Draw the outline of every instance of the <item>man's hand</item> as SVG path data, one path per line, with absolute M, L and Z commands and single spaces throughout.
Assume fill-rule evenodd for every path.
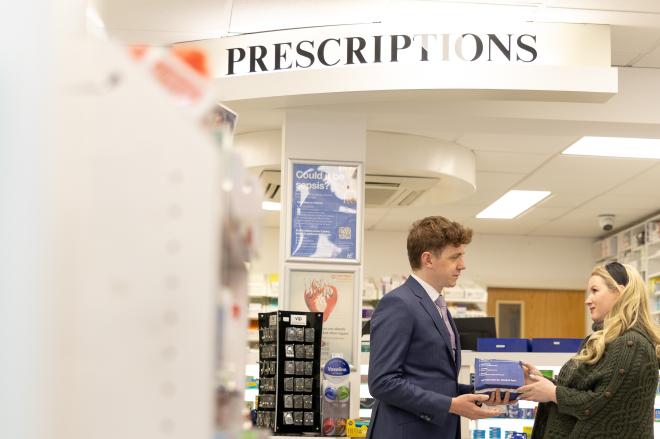
M 499 388 L 496 391 L 492 393 L 490 397 L 484 404 L 491 406 L 500 405 L 505 405 L 514 403 L 516 401 L 510 401 L 510 392 L 505 392 L 503 399 L 501 395 Z
M 517 389 L 516 392 L 520 393 L 519 399 L 540 402 L 557 402 L 556 395 L 556 385 L 544 377 L 537 375 L 530 375 L 530 378 L 533 384 L 528 384 Z
M 449 410 L 450 413 L 462 416 L 472 420 L 477 419 L 481 419 L 496 416 L 500 414 L 499 410 L 492 408 L 485 407 L 477 405 L 477 403 L 481 404 L 486 403 L 489 399 L 488 395 L 472 394 L 466 394 L 453 398 L 452 398 Z

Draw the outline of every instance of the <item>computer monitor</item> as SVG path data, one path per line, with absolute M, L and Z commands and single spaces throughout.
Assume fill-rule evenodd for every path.
M 474 317 L 472 318 L 455 318 L 454 320 L 460 337 L 461 349 L 466 350 L 477 350 L 477 338 L 495 338 L 496 334 L 495 317 Z

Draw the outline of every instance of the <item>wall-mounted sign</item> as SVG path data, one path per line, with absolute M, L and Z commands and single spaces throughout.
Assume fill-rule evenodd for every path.
M 323 312 L 323 329 L 321 353 L 321 363 L 325 362 L 334 354 L 340 354 L 350 363 L 354 364 L 355 356 L 361 332 L 359 310 L 360 303 L 358 267 L 352 266 L 330 266 L 312 267 L 299 264 L 295 265 L 287 265 L 285 269 L 285 280 L 286 288 L 284 302 L 289 309 L 295 311 Z
M 550 23 L 510 23 L 491 26 L 467 23 L 444 24 L 431 27 L 389 26 L 379 24 L 297 29 L 220 38 L 214 46 L 213 58 L 217 74 L 221 77 L 296 70 L 338 68 L 352 66 L 406 64 L 443 66 L 457 64 L 541 65 L 610 67 L 610 35 L 608 26 Z
M 212 71 L 221 79 L 220 98 L 225 101 L 288 97 L 287 104 L 298 103 L 306 105 L 322 102 L 324 94 L 367 92 L 380 96 L 389 91 L 432 91 L 453 90 L 520 91 L 537 100 L 536 92 L 549 92 L 554 99 L 570 101 L 599 101 L 607 99 L 617 92 L 618 83 L 617 70 L 611 66 L 611 40 L 609 27 L 601 25 L 556 23 L 473 23 L 469 21 L 420 26 L 373 24 L 307 28 L 249 34 L 195 42 L 209 54 Z M 313 100 L 291 101 L 292 96 L 314 96 Z
M 288 259 L 292 259 L 341 262 L 359 262 L 359 254 L 361 195 L 361 165 L 346 163 L 323 163 L 295 162 L 290 165 L 289 177 L 291 194 L 290 219 L 290 238 L 288 242 Z
M 226 65 L 223 69 L 224 74 L 228 75 L 285 70 L 330 67 L 341 65 L 392 63 L 411 61 L 424 62 L 443 62 L 452 61 L 475 62 L 497 62 L 534 63 L 538 57 L 536 33 L 479 33 L 467 32 L 462 33 L 396 33 L 392 34 L 335 36 L 296 40 L 284 41 L 279 40 L 267 43 L 245 46 L 237 45 L 226 49 Z

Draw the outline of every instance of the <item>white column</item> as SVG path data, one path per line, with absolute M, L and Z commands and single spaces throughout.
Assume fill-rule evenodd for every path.
M 286 226 L 289 214 L 286 207 L 290 204 L 292 194 L 287 184 L 289 180 L 288 169 L 289 160 L 345 161 L 362 164 L 363 171 L 366 157 L 366 120 L 362 117 L 346 114 L 297 110 L 286 112 L 282 133 L 281 187 L 282 191 L 281 197 L 282 205 L 280 220 L 280 271 L 281 279 L 285 279 L 285 266 L 287 259 L 287 240 L 291 239 L 290 232 Z M 351 382 L 351 417 L 358 417 L 359 409 L 359 389 L 360 381 L 358 360 L 352 365 Z M 359 262 L 353 264 L 357 269 L 359 304 L 354 311 L 358 317 L 357 321 L 361 322 L 362 271 L 363 257 L 363 248 L 357 249 L 361 257 Z M 357 338 L 354 349 L 354 357 L 359 359 L 361 327 L 357 327 L 352 329 Z M 282 299 L 288 286 L 283 280 L 279 303 L 285 305 Z M 357 232 L 364 237 L 363 221 L 357 224 Z M 358 241 L 358 246 L 363 246 L 363 238 Z M 363 199 L 364 187 L 360 187 Z M 364 211 L 358 218 L 364 218 Z M 360 208 L 364 209 L 364 203 Z
M 50 20 L 51 2 L 41 1 L 19 2 L 3 7 L 0 16 L 0 38 L 3 42 L 0 52 L 3 61 L 0 78 L 0 359 L 0 438 L 37 439 L 48 438 L 52 427 L 51 392 L 48 366 L 51 362 L 49 338 L 51 333 L 51 298 L 44 277 L 44 227 L 47 222 L 43 206 L 45 192 L 44 177 L 44 152 L 49 147 L 48 113 L 52 66 L 52 24 Z

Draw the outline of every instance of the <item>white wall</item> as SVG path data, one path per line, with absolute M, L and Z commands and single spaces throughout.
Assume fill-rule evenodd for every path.
M 475 235 L 472 244 L 468 247 L 466 259 L 467 265 L 466 276 L 488 287 L 579 289 L 585 289 L 588 276 L 594 264 L 591 252 L 593 239 L 584 238 L 530 237 L 506 235 Z M 409 268 L 406 253 L 406 232 L 389 232 L 367 231 L 365 237 L 364 256 L 364 269 L 365 277 L 378 277 L 394 274 L 408 274 Z M 279 228 L 265 228 L 263 232 L 259 259 L 253 263 L 253 272 L 278 272 L 278 250 Z

